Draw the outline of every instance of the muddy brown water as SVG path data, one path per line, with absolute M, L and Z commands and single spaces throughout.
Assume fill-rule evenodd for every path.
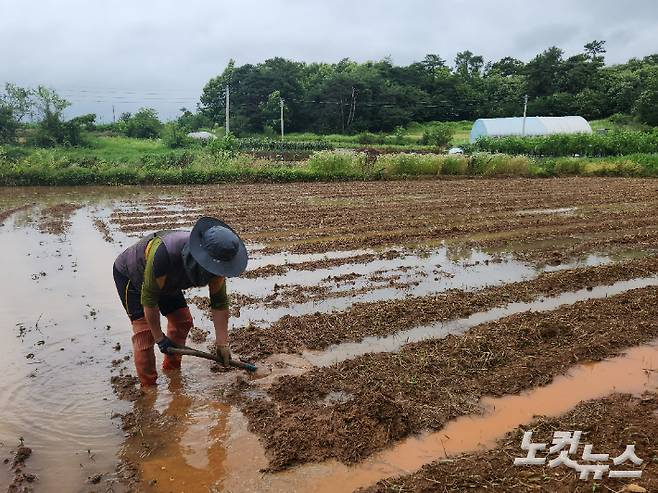
M 412 438 L 352 468 L 333 462 L 309 465 L 271 476 L 258 473 L 268 463 L 257 439 L 246 431 L 246 421 L 239 411 L 216 398 L 236 376 L 213 373 L 204 361 L 187 359 L 181 378 L 160 377 L 160 388 L 150 391 L 135 406 L 148 406 L 179 420 L 172 435 L 165 438 L 144 422 L 144 434 L 138 438 L 125 436 L 115 415 L 129 411 L 133 405 L 115 398 L 108 380 L 123 367 L 132 374 L 132 361 L 114 368 L 111 361 L 130 356 L 130 328 L 115 291 L 110 270 L 114 257 L 135 239 L 112 225 L 111 210 L 135 208 L 135 201 L 154 198 L 154 189 L 144 188 L 0 189 L 0 206 L 35 204 L 10 216 L 0 228 L 0 270 L 4 277 L 0 310 L 3 378 L 0 389 L 0 458 L 9 457 L 21 439 L 35 451 L 26 466 L 39 477 L 34 491 L 87 491 L 95 488 L 86 482 L 91 475 L 103 474 L 103 486 L 121 492 L 122 486 L 113 482 L 118 461 L 126 459 L 139 463 L 144 491 L 348 491 L 391 475 L 412 470 L 441 456 L 491 445 L 505 431 L 530 420 L 533 413 L 555 414 L 571 408 L 578 400 L 619 391 L 637 392 L 658 386 L 655 372 L 644 371 L 658 366 L 656 345 L 633 349 L 623 358 L 577 369 L 547 387 L 524 395 L 484 402 L 493 411 L 481 417 L 468 417 L 450 424 L 439 433 Z M 262 279 L 239 279 L 229 285 L 234 292 L 260 296 L 269 294 L 278 283 L 311 286 L 330 276 L 358 273 L 357 287 L 367 285 L 367 276 L 382 271 L 402 274 L 418 281 L 418 285 L 405 290 L 380 286 L 360 296 L 346 296 L 275 308 L 257 305 L 243 309 L 233 326 L 255 321 L 273 322 L 283 315 L 348 309 L 353 303 L 445 291 L 452 288 L 469 289 L 532 278 L 541 271 L 526 263 L 472 249 L 457 256 L 443 246 L 420 255 L 410 251 L 400 258 L 308 271 L 294 271 Z M 281 356 L 282 364 L 263 385 L 279 374 L 303 372 L 313 364 L 327 364 L 339 354 L 342 359 L 368 351 L 395 350 L 408 338 L 427 337 L 442 329 L 433 326 L 392 339 L 368 340 L 354 348 L 332 348 L 313 357 Z M 39 210 L 68 201 L 82 205 L 69 219 L 70 227 L 60 236 L 38 230 Z M 263 245 L 254 245 L 252 267 L 354 256 L 371 250 L 307 254 L 260 254 Z M 609 262 L 606 256 L 592 255 L 578 262 L 558 265 L 552 269 Z M 564 303 L 606 294 L 596 290 L 565 295 Z M 108 243 L 93 223 L 97 218 L 107 222 L 112 241 Z M 0 490 L 9 482 L 9 469 L 0 466 Z M 198 325 L 210 328 L 200 311 L 193 309 Z M 179 205 L 162 205 L 164 213 L 181 212 Z M 515 309 L 549 309 L 550 302 Z M 164 197 L 176 197 L 176 188 L 165 191 Z M 436 268 L 450 275 L 434 276 Z M 153 445 L 144 455 L 144 442 Z M 638 287 L 631 283 L 617 289 Z

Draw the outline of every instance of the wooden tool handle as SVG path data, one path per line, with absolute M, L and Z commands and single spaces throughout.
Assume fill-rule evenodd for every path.
M 167 353 L 173 354 L 193 356 L 213 361 L 222 364 L 221 360 L 216 356 L 206 352 L 187 347 L 181 348 L 169 348 Z M 251 363 L 245 362 L 238 360 L 231 359 L 229 363 L 231 366 L 251 372 L 255 372 L 258 368 Z

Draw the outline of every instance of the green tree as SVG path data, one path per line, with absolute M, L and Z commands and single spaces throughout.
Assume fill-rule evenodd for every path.
M 469 50 L 457 53 L 455 60 L 455 73 L 463 79 L 470 79 L 479 76 L 484 65 L 483 56 L 475 55 Z
M 177 122 L 169 122 L 163 125 L 161 134 L 162 142 L 164 145 L 172 149 L 185 147 L 192 144 L 193 140 L 187 136 L 188 130 L 179 123 Z
M 206 115 L 200 112 L 194 113 L 184 107 L 180 109 L 181 114 L 176 120 L 179 126 L 189 132 L 193 132 L 205 127 L 213 127 L 213 121 Z
M 563 59 L 563 51 L 554 46 L 549 48 L 531 60 L 525 67 L 525 73 L 527 81 L 527 88 L 528 92 L 531 97 L 542 97 L 549 96 L 557 92 L 559 88 L 559 79 L 562 75 Z
M 516 58 L 509 57 L 505 57 L 491 64 L 486 73 L 498 75 L 504 77 L 523 75 L 524 63 Z
M 37 130 L 34 140 L 37 145 L 46 147 L 58 145 L 67 145 L 76 146 L 83 143 L 82 134 L 82 126 L 93 125 L 96 115 L 90 115 L 74 118 L 66 122 L 63 117 L 64 110 L 70 106 L 70 102 L 60 96 L 55 90 L 39 85 L 33 93 L 34 113 L 39 119 Z
M 458 53 L 452 70 L 438 54 L 428 54 L 420 61 L 399 67 L 389 59 L 359 63 L 346 58 L 336 63 L 300 63 L 275 57 L 260 63 L 239 66 L 232 60 L 222 73 L 207 83 L 201 96 L 200 111 L 215 123 L 224 125 L 225 88 L 229 84 L 231 93 L 231 130 L 237 133 L 259 133 L 278 124 L 277 92 L 286 102 L 286 128 L 290 131 L 340 132 L 348 134 L 389 131 L 412 122 L 444 121 L 518 115 L 522 114 L 524 94 L 530 95 L 529 114 L 555 116 L 578 113 L 590 118 L 602 118 L 617 113 L 631 113 L 642 93 L 644 102 L 650 100 L 651 90 L 646 95 L 648 75 L 658 64 L 658 55 L 630 60 L 624 64 L 605 66 L 605 41 L 594 40 L 584 46 L 583 52 L 564 59 L 562 50 L 554 46 L 543 51 L 526 64 L 512 57 L 486 63 L 483 58 L 468 51 Z
M 605 41 L 594 40 L 584 45 L 585 53 L 591 61 L 598 61 L 602 66 L 603 62 L 603 54 L 606 53 Z
M 3 106 L 0 106 L 0 144 L 5 144 L 14 143 L 16 139 L 16 131 L 18 127 L 18 123 L 11 108 Z
M 158 117 L 157 111 L 152 108 L 141 108 L 133 115 L 126 113 L 122 114 L 120 119 L 117 125 L 120 131 L 129 137 L 149 139 L 158 137 L 159 136 L 163 126 Z
M 0 107 L 8 108 L 11 112 L 15 121 L 19 124 L 23 121 L 23 119 L 32 114 L 34 105 L 34 99 L 33 101 L 34 92 L 32 89 L 20 87 L 14 84 L 7 82 L 5 85 L 4 93 L 0 97 Z
M 454 134 L 454 129 L 452 125 L 445 123 L 439 123 L 441 124 L 436 124 L 425 130 L 421 139 L 421 144 L 434 146 L 440 148 L 447 147 L 450 143 Z
M 646 77 L 645 88 L 641 93 L 636 103 L 635 112 L 641 122 L 658 127 L 658 69 L 655 70 Z
M 50 116 L 54 116 L 61 119 L 64 110 L 69 107 L 71 103 L 67 100 L 59 95 L 55 90 L 39 85 L 33 93 L 33 101 L 34 113 L 39 117 L 44 119 Z

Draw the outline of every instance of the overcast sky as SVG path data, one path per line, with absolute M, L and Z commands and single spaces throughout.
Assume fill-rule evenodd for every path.
M 54 87 L 74 103 L 68 114 L 95 112 L 105 121 L 111 120 L 113 103 L 118 113 L 152 105 L 165 117 L 172 117 L 182 105 L 193 109 L 205 82 L 222 71 L 231 57 L 239 64 L 254 63 L 277 56 L 308 62 L 317 61 L 335 62 L 346 56 L 358 61 L 377 60 L 390 55 L 397 65 L 420 60 L 428 53 L 437 53 L 451 63 L 457 52 L 468 49 L 492 61 L 510 55 L 526 61 L 552 44 L 563 48 L 568 55 L 579 52 L 585 43 L 594 39 L 607 40 L 607 63 L 616 63 L 658 52 L 658 0 L 369 0 L 0 0 L 0 84 L 9 81 L 28 86 L 43 84 Z

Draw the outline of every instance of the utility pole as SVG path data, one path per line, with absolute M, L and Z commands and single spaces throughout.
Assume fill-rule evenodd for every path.
M 522 127 L 522 136 L 525 137 L 526 133 L 526 126 L 527 110 L 528 100 L 528 96 L 526 93 L 524 100 L 523 122 Z
M 281 135 L 281 140 L 285 139 L 284 138 L 284 101 L 281 97 L 280 100 L 280 115 Z
M 350 128 L 354 120 L 356 105 L 356 91 L 354 87 L 352 87 L 352 92 L 351 99 L 350 108 L 347 121 L 347 127 Z
M 229 116 L 230 114 L 230 91 L 228 83 L 226 86 L 226 91 L 225 98 L 226 96 L 225 107 L 225 132 L 227 136 L 230 132 Z

